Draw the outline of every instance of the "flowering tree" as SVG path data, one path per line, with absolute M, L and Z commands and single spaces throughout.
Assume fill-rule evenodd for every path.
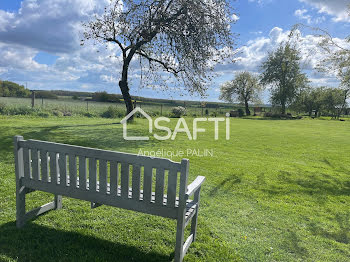
M 233 22 L 231 9 L 226 0 L 159 0 L 112 0 L 109 6 L 105 8 L 104 14 L 95 16 L 93 20 L 84 24 L 85 30 L 85 40 L 92 39 L 105 43 L 115 43 L 121 50 L 123 63 L 119 86 L 125 102 L 127 113 L 133 111 L 133 106 L 129 90 L 128 79 L 129 66 L 134 58 L 139 58 L 142 68 L 150 75 L 165 71 L 173 76 L 191 93 L 205 94 L 206 88 L 205 82 L 210 78 L 210 71 L 215 63 L 224 59 L 233 53 L 233 36 L 229 25 Z

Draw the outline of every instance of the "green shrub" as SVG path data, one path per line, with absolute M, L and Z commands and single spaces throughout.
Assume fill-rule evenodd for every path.
M 108 118 L 120 118 L 125 116 L 125 112 L 119 109 L 114 106 L 109 106 L 107 110 L 101 114 L 101 117 Z
M 91 118 L 95 116 L 94 114 L 87 112 L 82 114 L 84 115 L 83 116 Z
M 238 111 L 238 115 L 239 117 L 243 117 L 244 116 L 244 112 L 242 108 L 239 108 Z
M 37 116 L 45 118 L 47 118 L 51 115 L 47 112 L 39 112 L 37 115 Z
M 61 117 L 63 116 L 63 113 L 61 111 L 57 110 L 53 110 L 52 113 L 54 116 Z
M 6 104 L 1 102 L 0 105 L 0 114 L 6 114 L 7 109 Z
M 176 106 L 178 107 L 173 107 L 171 111 L 172 112 L 172 116 L 178 118 L 185 115 L 186 114 L 186 110 L 185 108 L 181 106 Z
M 9 109 L 8 112 L 9 115 L 30 115 L 36 113 L 38 110 L 34 108 L 32 108 L 28 106 L 21 106 L 19 107 L 14 107 Z

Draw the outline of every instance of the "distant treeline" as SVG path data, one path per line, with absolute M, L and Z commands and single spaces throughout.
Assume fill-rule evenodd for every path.
M 123 98 L 121 94 L 110 94 L 104 91 L 102 92 L 81 92 L 77 91 L 57 90 L 35 90 L 35 98 L 53 99 L 57 99 L 61 96 L 72 97 L 73 99 L 90 100 L 100 102 L 120 103 L 124 103 Z M 195 107 L 218 108 L 216 107 L 225 108 L 232 108 L 232 104 L 217 102 L 205 102 L 205 103 L 198 101 L 185 101 L 168 99 L 156 98 L 148 98 L 137 96 L 132 96 L 133 100 L 136 104 L 149 105 L 179 106 L 190 107 Z M 0 96 L 11 97 L 31 97 L 31 91 L 23 86 L 13 82 L 0 80 Z
M 31 91 L 23 86 L 13 82 L 9 81 L 1 81 L 0 79 L 0 96 L 3 97 L 18 97 L 23 98 L 30 97 L 31 95 Z M 47 91 L 43 90 L 44 91 L 36 91 L 35 93 L 35 97 L 38 98 L 56 99 L 59 97 L 51 91 Z
M 0 96 L 5 97 L 26 97 L 30 96 L 30 91 L 23 86 L 9 81 L 1 81 L 0 79 Z

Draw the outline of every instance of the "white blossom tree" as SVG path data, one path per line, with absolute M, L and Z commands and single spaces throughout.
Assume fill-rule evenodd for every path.
M 234 22 L 232 15 L 232 9 L 226 0 L 125 0 L 111 0 L 110 5 L 105 8 L 104 14 L 95 16 L 90 22 L 84 24 L 85 30 L 83 44 L 85 40 L 93 39 L 103 43 L 114 43 L 120 48 L 122 55 L 122 69 L 119 86 L 125 102 L 127 113 L 132 112 L 133 106 L 129 90 L 128 77 L 129 67 L 133 59 L 138 58 L 143 69 L 153 82 L 155 76 L 164 71 L 171 74 L 183 88 L 192 93 L 204 95 L 206 91 L 206 83 L 211 77 L 210 71 L 216 63 L 221 61 L 234 53 L 233 40 L 230 24 Z

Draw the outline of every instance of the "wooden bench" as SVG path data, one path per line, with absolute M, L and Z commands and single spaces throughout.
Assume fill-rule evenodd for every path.
M 34 140 L 24 140 L 22 136 L 14 136 L 14 145 L 16 181 L 16 225 L 20 228 L 29 220 L 50 210 L 62 208 L 62 195 L 91 202 L 91 207 L 94 208 L 100 205 L 107 205 L 159 216 L 177 220 L 177 226 L 175 256 L 175 261 L 182 261 L 191 243 L 195 240 L 201 186 L 206 177 L 199 176 L 188 186 L 189 161 L 185 158 L 179 163 L 166 159 L 146 157 L 130 154 L 82 147 Z M 36 190 L 55 194 L 54 201 L 27 212 L 25 206 L 25 195 Z M 191 221 L 191 234 L 184 242 L 184 229 Z M 193 200 L 189 199 L 193 194 Z

